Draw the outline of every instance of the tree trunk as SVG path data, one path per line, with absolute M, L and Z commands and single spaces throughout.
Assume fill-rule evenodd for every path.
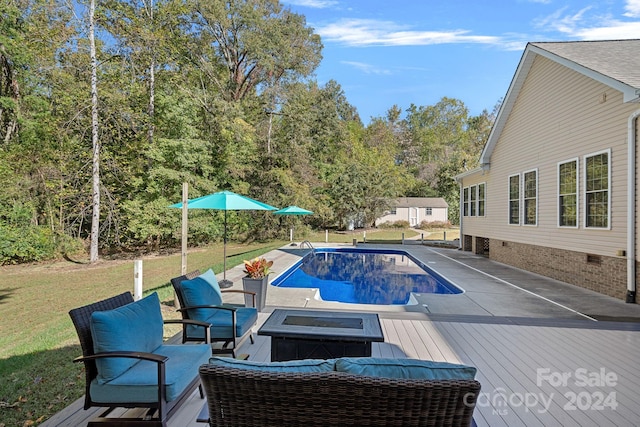
M 90 253 L 90 262 L 94 264 L 98 259 L 99 228 L 100 212 L 100 177 L 99 168 L 100 146 L 98 131 L 98 105 L 97 82 L 97 65 L 95 39 L 95 28 L 94 24 L 95 4 L 95 0 L 91 0 L 89 11 L 89 31 L 90 47 L 91 69 L 91 92 L 92 114 L 92 122 L 91 126 L 92 132 L 92 145 L 93 149 L 92 168 L 92 190 L 93 194 L 92 201 L 92 215 Z
M 155 44 L 151 44 L 150 51 L 151 60 L 149 72 L 149 97 L 148 114 L 149 118 L 148 141 L 151 146 L 153 144 L 154 132 L 155 99 Z M 149 4 L 147 7 L 150 27 L 154 28 L 153 18 L 154 20 L 154 4 L 153 0 L 150 0 Z

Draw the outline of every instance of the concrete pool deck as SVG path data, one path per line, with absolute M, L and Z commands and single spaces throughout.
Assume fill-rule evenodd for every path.
M 434 319 L 444 319 L 453 316 L 470 320 L 475 316 L 499 318 L 516 322 L 535 319 L 591 320 L 637 322 L 640 328 L 640 305 L 632 304 L 585 289 L 495 262 L 487 258 L 458 250 L 420 245 L 418 241 L 403 245 L 357 244 L 359 248 L 385 248 L 406 251 L 464 290 L 461 295 L 414 294 L 418 304 L 393 306 L 339 303 L 317 300 L 316 289 L 280 288 L 269 285 L 267 296 L 267 307 L 286 307 L 408 313 L 423 313 Z M 296 246 L 284 246 L 265 255 L 267 259 L 274 261 L 270 280 L 274 279 L 309 252 L 308 248 L 302 249 Z M 234 282 L 232 289 L 242 289 L 242 266 L 227 271 L 227 278 Z M 314 247 L 353 247 L 353 245 L 313 243 Z

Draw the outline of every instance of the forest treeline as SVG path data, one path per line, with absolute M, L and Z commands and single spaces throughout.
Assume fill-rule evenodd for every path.
M 154 249 L 179 245 L 181 213 L 167 206 L 181 200 L 182 182 L 188 183 L 190 198 L 226 189 L 281 207 L 295 204 L 315 212 L 304 220 L 308 227 L 342 228 L 354 218 L 369 226 L 398 196 L 444 197 L 450 205 L 450 220 L 458 222 L 458 188 L 452 176 L 475 166 L 494 119 L 495 108 L 472 117 L 463 101 L 444 97 L 434 105 L 389 106 L 387 113 L 364 124 L 336 79 L 320 84 L 313 73 L 322 60 L 322 41 L 301 15 L 292 12 L 276 0 L 3 0 L 0 9 L 0 264 L 46 259 L 87 246 L 91 236 L 95 162 L 92 137 L 92 69 L 90 35 L 95 33 L 97 136 L 99 143 L 99 244 L 102 252 Z M 238 240 L 284 237 L 279 217 L 258 212 L 229 213 L 229 236 Z M 198 244 L 222 239 L 220 211 L 194 211 L 189 214 L 189 244 Z M 88 10 L 93 2 L 95 26 L 88 26 Z

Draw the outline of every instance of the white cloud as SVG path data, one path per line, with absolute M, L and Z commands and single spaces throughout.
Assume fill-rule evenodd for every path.
M 577 29 L 574 34 L 584 40 L 606 40 L 629 39 L 636 39 L 640 33 L 640 22 L 621 22 L 623 21 L 612 20 L 605 25 L 587 28 Z
M 337 22 L 315 29 L 324 40 L 339 43 L 350 46 L 406 46 L 459 43 L 501 44 L 500 37 L 471 35 L 469 30 L 431 31 L 415 31 L 390 21 L 382 21 L 362 19 L 343 19 Z
M 640 0 L 627 0 L 626 3 L 625 7 L 626 13 L 624 14 L 625 16 L 635 18 L 640 17 Z
M 386 69 L 382 69 L 370 64 L 360 62 L 352 61 L 342 61 L 342 63 L 352 66 L 366 74 L 387 75 L 392 74 L 390 70 Z
M 322 9 L 323 8 L 327 8 L 335 5 L 339 2 L 332 0 L 286 0 L 282 2 L 292 5 L 306 7 Z
M 567 8 L 565 7 L 544 18 L 539 19 L 533 23 L 537 27 L 546 30 L 553 30 L 568 34 L 573 33 L 580 23 L 584 21 L 584 15 L 589 11 L 590 7 L 586 7 L 574 14 L 565 15 Z
M 539 20 L 535 23 L 538 28 L 550 31 L 556 31 L 562 33 L 567 36 L 584 40 L 630 39 L 631 38 L 637 38 L 640 33 L 640 22 L 636 21 L 624 21 L 613 18 L 609 15 L 605 16 L 587 16 L 591 7 L 587 7 L 573 14 L 565 14 L 566 8 L 560 9 L 547 17 Z M 631 6 L 636 6 L 640 17 L 640 0 L 628 0 L 627 5 L 627 10 L 631 10 Z

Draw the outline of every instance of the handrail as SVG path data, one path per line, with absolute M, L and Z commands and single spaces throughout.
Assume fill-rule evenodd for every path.
M 299 247 L 302 249 L 305 244 L 309 247 L 312 251 L 315 250 L 315 249 L 311 243 L 307 240 L 301 242 Z

